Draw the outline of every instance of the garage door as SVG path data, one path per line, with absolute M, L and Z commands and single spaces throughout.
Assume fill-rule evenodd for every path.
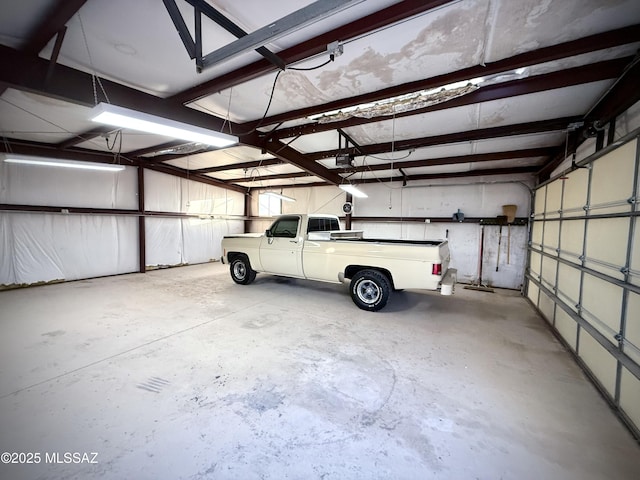
M 536 188 L 527 274 L 527 296 L 573 352 L 581 365 L 622 416 L 636 435 L 640 437 L 640 227 L 638 223 L 640 156 L 638 132 L 580 162 L 580 168 Z

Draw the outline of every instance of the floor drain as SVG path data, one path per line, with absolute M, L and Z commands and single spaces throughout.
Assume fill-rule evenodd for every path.
M 155 393 L 159 393 L 164 387 L 170 383 L 170 382 L 164 379 L 157 377 L 151 377 L 145 382 L 137 384 L 137 388 L 138 388 Z

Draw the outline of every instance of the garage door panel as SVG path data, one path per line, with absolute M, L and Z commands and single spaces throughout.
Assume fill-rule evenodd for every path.
M 530 270 L 533 275 L 537 277 L 539 277 L 541 273 L 541 266 L 542 256 L 539 254 L 535 252 L 531 252 L 530 263 Z
M 615 386 L 617 363 L 616 359 L 589 334 L 582 328 L 580 335 L 580 342 L 578 354 L 597 379 L 611 396 L 613 397 L 615 393 Z
M 539 309 L 544 317 L 548 322 L 552 324 L 554 320 L 554 309 L 555 305 L 554 301 L 543 292 L 540 292 Z
M 583 216 L 585 212 L 583 208 L 587 203 L 587 199 L 589 172 L 587 169 L 578 169 L 566 175 L 564 195 L 563 196 L 563 217 Z
M 546 191 L 547 187 L 544 186 L 536 190 L 535 194 L 534 211 L 534 215 L 541 218 L 545 210 L 546 196 Z
M 620 331 L 621 309 L 623 292 L 622 288 L 593 276 L 586 274 L 583 280 L 583 292 L 582 305 L 584 310 L 583 315 L 591 324 L 611 342 L 617 344 L 617 342 L 613 337 Z
M 640 427 L 640 380 L 625 368 L 623 368 L 621 376 L 620 399 L 620 405 L 625 413 L 629 417 L 636 427 Z
M 534 305 L 538 306 L 538 298 L 539 290 L 538 286 L 531 282 L 530 281 L 528 285 L 527 296 L 531 301 Z
M 616 149 L 600 158 L 593 163 L 590 204 L 593 214 L 602 214 L 628 212 L 629 208 L 628 199 L 632 197 L 635 173 L 635 163 L 636 141 L 634 140 Z
M 640 286 L 640 221 L 636 218 L 632 220 L 635 224 L 634 231 L 634 236 L 632 242 L 632 248 L 630 265 L 631 269 L 631 274 L 630 283 Z
M 546 221 L 544 229 L 544 239 L 543 243 L 545 250 L 549 253 L 555 253 L 555 249 L 557 249 L 559 244 L 559 233 L 560 221 Z
M 580 282 L 581 272 L 577 269 L 568 265 L 560 263 L 558 266 L 558 297 L 567 305 L 577 312 L 576 306 L 579 302 L 580 288 Z
M 555 326 L 556 328 L 564 340 L 570 345 L 571 348 L 575 353 L 576 347 L 577 323 L 565 311 L 560 308 L 556 308 Z
M 547 185 L 546 212 L 546 218 L 558 218 L 559 216 L 562 204 L 562 188 L 563 182 L 558 180 L 551 183 Z
M 625 353 L 635 361 L 640 364 L 640 295 L 635 293 L 630 292 L 628 295 L 627 304 L 626 324 L 625 329 Z
M 624 279 L 624 274 L 620 271 L 626 263 L 627 247 L 629 231 L 629 218 L 611 218 L 609 219 L 590 219 L 587 228 L 586 260 L 585 266 L 619 279 Z
M 578 258 L 582 255 L 584 242 L 584 230 L 585 220 L 573 220 L 571 221 L 563 221 L 561 231 L 560 243 L 561 247 L 561 251 L 560 256 L 576 263 Z
M 543 229 L 544 223 L 541 221 L 534 221 L 532 228 L 532 243 L 534 246 L 538 246 L 542 245 L 543 241 Z
M 548 288 L 553 289 L 556 284 L 556 278 L 557 260 L 547 257 L 543 257 L 542 262 L 541 282 Z

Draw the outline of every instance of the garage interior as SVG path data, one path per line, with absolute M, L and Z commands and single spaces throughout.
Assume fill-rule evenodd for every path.
M 640 176 L 640 3 L 633 0 L 284 1 L 177 0 L 33 0 L 0 4 L 0 217 L 0 478 L 514 478 L 637 479 L 640 473 L 640 229 L 637 225 Z M 365 237 L 412 240 L 447 239 L 459 282 L 452 297 L 421 291 L 395 292 L 386 308 L 373 314 L 354 307 L 344 286 L 260 274 L 252 286 L 235 285 L 220 260 L 223 235 L 264 231 L 277 215 L 291 213 L 338 214 L 343 228 L 364 231 Z M 116 107 L 138 118 L 177 122 L 192 136 L 146 132 L 92 121 L 98 111 Z M 95 462 L 65 462 L 63 453 L 96 453 Z

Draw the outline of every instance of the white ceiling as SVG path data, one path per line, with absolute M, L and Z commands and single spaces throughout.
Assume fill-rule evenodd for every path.
M 197 72 L 162 1 L 156 0 L 29 0 L 0 3 L 0 39 L 2 58 L 18 58 L 17 73 L 8 70 L 0 74 L 0 126 L 6 147 L 37 153 L 53 146 L 57 156 L 118 150 L 134 164 L 170 166 L 174 173 L 211 181 L 230 188 L 335 183 L 344 177 L 375 181 L 383 175 L 389 177 L 470 172 L 489 175 L 493 169 L 535 173 L 565 149 L 569 120 L 551 125 L 557 119 L 601 120 L 584 116 L 592 112 L 622 75 L 640 46 L 640 2 L 636 0 L 498 0 L 422 1 L 366 0 L 263 45 L 287 61 L 287 69 L 280 72 L 253 50 Z M 126 131 L 95 136 L 96 125 L 89 120 L 90 106 L 104 100 L 175 117 L 240 136 L 241 146 L 192 154 L 144 156 L 149 151 L 173 141 L 169 138 Z M 420 90 L 423 84 L 443 86 L 448 78 L 464 79 L 465 68 L 491 72 L 476 92 L 424 112 L 373 119 L 367 123 L 343 122 L 316 128 L 306 115 L 331 110 L 340 99 L 343 106 L 384 98 L 386 92 Z M 313 3 L 309 1 L 209 0 L 208 4 L 249 34 Z M 207 17 L 202 20 L 203 55 L 236 41 L 236 37 Z M 354 169 L 336 169 L 334 155 L 318 155 L 347 145 L 337 128 L 356 142 Z M 635 25 L 607 46 L 601 37 L 585 43 L 580 53 L 557 45 Z M 66 33 L 49 82 L 42 78 L 54 50 L 55 32 L 66 26 Z M 174 0 L 193 38 L 195 9 L 185 0 Z M 324 45 L 340 40 L 344 53 L 320 68 L 308 71 L 291 69 L 316 67 L 330 60 Z M 472 155 L 512 152 L 511 157 L 477 161 Z M 429 159 L 469 157 L 447 165 L 429 165 Z M 517 150 L 547 148 L 544 155 L 519 156 Z M 399 171 L 390 162 L 423 161 Z M 535 122 L 550 122 L 534 130 L 524 134 L 522 128 Z M 278 132 L 291 127 L 303 128 L 301 136 Z M 388 164 L 389 170 L 368 171 L 367 166 Z M 495 62 L 503 62 L 505 71 L 492 71 Z M 385 25 L 385 16 L 398 15 L 398 20 Z M 225 165 L 227 170 L 195 172 Z M 415 145 L 406 148 L 398 142 L 415 140 Z M 48 26 L 54 29 L 48 37 L 40 38 Z M 121 91 L 106 80 L 129 88 Z M 271 129 L 276 141 L 268 142 Z M 376 153 L 361 154 L 368 147 Z M 338 28 L 339 34 L 323 35 Z M 285 164 L 273 164 L 276 156 Z

